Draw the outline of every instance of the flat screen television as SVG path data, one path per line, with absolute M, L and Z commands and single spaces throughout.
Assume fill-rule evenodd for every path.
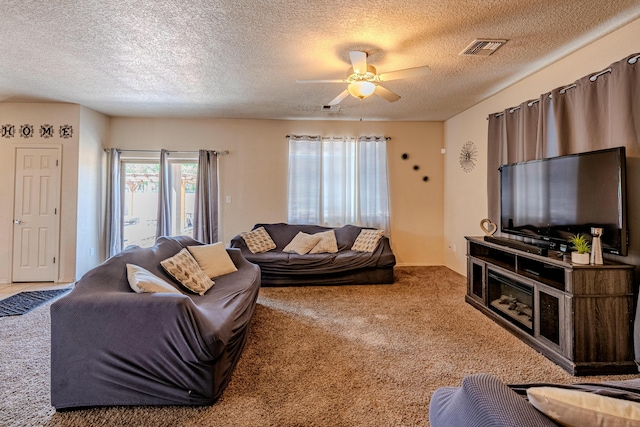
M 568 240 L 573 234 L 582 233 L 591 239 L 591 227 L 603 228 L 601 239 L 603 252 L 627 256 L 626 197 L 626 160 L 624 147 L 615 148 L 505 165 L 500 168 L 501 202 L 501 232 L 533 239 L 531 243 L 546 246 L 552 249 L 562 249 L 561 245 L 570 246 Z

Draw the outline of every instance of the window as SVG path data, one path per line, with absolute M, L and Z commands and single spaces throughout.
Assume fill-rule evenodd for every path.
M 155 243 L 156 237 L 157 214 L 159 199 L 159 161 L 147 159 L 130 159 L 122 159 L 123 177 L 122 181 L 123 209 L 123 233 L 124 247 L 131 245 L 137 245 L 143 247 L 150 247 Z M 197 159 L 182 158 L 169 160 L 169 177 L 171 222 L 171 235 L 185 235 L 193 237 L 193 217 L 195 198 L 195 186 L 197 174 Z
M 334 227 L 352 224 L 388 230 L 389 217 L 386 144 L 386 139 L 382 137 L 366 138 L 322 138 L 318 136 L 291 137 L 289 144 L 289 181 L 288 204 L 288 222 L 295 224 L 317 224 Z

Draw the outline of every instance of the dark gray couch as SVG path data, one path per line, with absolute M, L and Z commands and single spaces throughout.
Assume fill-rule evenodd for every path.
M 131 247 L 109 259 L 83 276 L 70 294 L 56 301 L 51 307 L 51 403 L 57 409 L 92 406 L 119 405 L 210 405 L 219 398 L 230 379 L 244 346 L 260 286 L 259 268 L 245 260 L 238 249 L 227 250 L 238 271 L 215 279 L 215 285 L 202 296 L 190 293 L 175 284 L 184 294 L 139 294 L 132 291 L 127 280 L 126 263 L 137 264 L 169 282 L 174 283 L 161 267 L 160 261 L 172 256 L 185 247 L 202 244 L 188 237 L 161 238 L 150 248 Z
M 640 379 L 636 378 L 622 381 L 611 381 L 600 383 L 585 383 L 569 385 L 547 384 L 506 385 L 491 374 L 472 374 L 464 378 L 460 387 L 445 387 L 437 389 L 431 398 L 429 412 L 429 420 L 432 427 L 559 427 L 556 423 L 534 407 L 526 398 L 526 390 L 531 387 L 548 386 L 584 391 L 640 403 Z
M 315 225 L 297 225 L 281 223 L 273 224 L 257 224 L 252 228 L 264 227 L 276 245 L 275 249 L 262 253 L 253 254 L 249 249 L 240 235 L 234 237 L 230 243 L 230 247 L 239 249 L 247 260 L 260 266 L 262 286 L 377 284 L 394 284 L 394 268 L 396 261 L 388 238 L 383 236 L 374 252 L 370 253 L 352 251 L 351 248 L 363 227 L 348 225 L 337 228 L 332 228 Z M 334 230 L 338 247 L 338 253 L 300 254 L 281 252 L 300 231 L 311 235 L 328 230 Z

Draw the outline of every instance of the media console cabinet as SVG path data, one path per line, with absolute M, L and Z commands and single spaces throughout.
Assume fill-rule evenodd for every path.
M 551 251 L 545 256 L 487 241 L 480 237 L 467 237 L 467 288 L 466 301 L 564 369 L 573 375 L 617 374 L 638 373 L 633 350 L 634 293 L 633 284 L 633 266 L 605 260 L 605 265 L 575 265 L 558 257 L 559 252 Z M 499 243 L 501 238 L 491 238 Z

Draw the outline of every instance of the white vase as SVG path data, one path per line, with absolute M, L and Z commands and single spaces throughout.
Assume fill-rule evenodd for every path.
M 571 252 L 571 259 L 572 263 L 577 264 L 588 265 L 590 262 L 590 255 L 589 253 L 585 253 Z

